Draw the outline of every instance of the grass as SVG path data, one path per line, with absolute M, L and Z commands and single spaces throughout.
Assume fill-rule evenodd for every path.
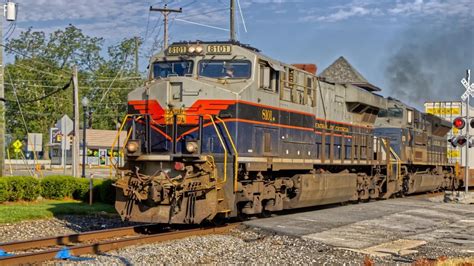
M 0 224 L 7 223 L 13 223 L 26 220 L 45 219 L 54 217 L 58 215 L 93 215 L 99 213 L 115 213 L 115 209 L 112 205 L 101 203 L 95 203 L 91 206 L 83 202 L 72 200 L 43 200 L 35 202 L 21 202 L 0 204 Z

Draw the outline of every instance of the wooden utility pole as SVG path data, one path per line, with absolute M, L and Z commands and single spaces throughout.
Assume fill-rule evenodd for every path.
M 164 8 L 152 8 L 154 7 L 150 6 L 150 11 L 157 11 L 162 13 L 164 17 L 164 42 L 163 49 L 166 49 L 168 46 L 168 17 L 170 13 L 182 13 L 182 8 L 176 9 L 171 9 L 167 8 L 167 6 L 165 3 Z
M 0 51 L 0 99 L 1 97 L 0 104 L 0 176 L 4 176 L 5 156 L 5 122 L 6 118 L 5 114 L 6 108 L 5 110 L 4 80 L 4 76 L 3 53 L 3 15 L 0 18 L 0 46 L 1 44 Z
M 139 61 L 139 37 L 135 37 L 135 74 L 138 78 L 139 72 L 139 65 L 138 67 Z
M 79 97 L 78 74 L 78 70 L 76 65 L 74 65 L 72 70 L 73 88 L 73 115 L 74 113 L 73 120 L 74 124 L 73 129 L 72 164 L 72 175 L 75 177 L 79 177 L 79 153 L 80 149 L 79 140 Z
M 230 41 L 234 42 L 235 40 L 236 42 L 235 29 L 235 0 L 230 0 Z
M 3 22 L 4 16 L 7 21 L 15 21 L 17 12 L 16 8 L 16 4 L 8 0 L 6 4 L 2 4 L 3 10 L 3 15 L 0 15 L 0 176 L 4 176 L 5 160 L 5 125 L 6 119 L 5 115 L 6 111 L 5 106 L 4 80 L 4 72 L 3 49 Z

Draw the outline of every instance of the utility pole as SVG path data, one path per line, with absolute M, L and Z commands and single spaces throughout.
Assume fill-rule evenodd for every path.
M 468 125 L 466 128 L 466 138 L 468 141 L 468 145 L 466 145 L 466 152 L 465 159 L 466 157 L 465 170 L 465 190 L 466 196 L 467 196 L 469 188 L 469 169 L 470 167 L 469 160 L 470 132 L 469 134 L 470 122 L 470 97 L 472 96 L 468 96 L 466 102 L 466 123 L 467 121 Z M 467 84 L 471 85 L 470 80 L 470 69 L 469 69 L 467 70 L 466 71 L 466 76 Z
M 4 176 L 5 160 L 5 128 L 6 130 L 5 123 L 6 119 L 5 115 L 6 111 L 5 106 L 4 80 L 4 71 L 3 52 L 4 48 L 3 37 L 3 16 L 0 19 L 0 79 L 0 176 Z M 10 1 L 9 1 L 3 5 L 4 12 L 3 13 L 7 21 L 16 21 L 16 4 Z
M 162 13 L 164 17 L 164 44 L 163 49 L 166 49 L 168 46 L 168 17 L 170 13 L 182 13 L 182 8 L 176 9 L 171 9 L 167 8 L 167 6 L 165 3 L 164 8 L 152 8 L 154 7 L 150 6 L 150 11 L 157 11 Z
M 135 37 L 135 73 L 138 78 L 139 72 L 139 66 L 138 68 L 139 60 L 138 54 L 139 50 L 139 37 Z
M 73 89 L 73 115 L 74 113 L 73 120 L 73 136 L 72 159 L 72 175 L 75 177 L 79 177 L 78 171 L 80 146 L 79 143 L 79 96 L 78 89 L 79 91 L 78 80 L 78 70 L 75 64 L 72 69 Z
M 234 42 L 235 40 L 236 42 L 235 29 L 235 0 L 230 0 L 230 41 Z

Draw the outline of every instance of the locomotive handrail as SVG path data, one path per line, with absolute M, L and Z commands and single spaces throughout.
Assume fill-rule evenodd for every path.
M 222 119 L 217 116 L 216 115 L 216 119 L 220 121 L 223 125 L 229 139 L 232 147 L 234 151 L 235 156 L 234 169 L 234 192 L 237 192 L 237 184 L 238 166 L 238 153 L 235 145 L 233 140 L 225 123 Z
M 128 119 L 129 118 L 134 116 L 136 115 L 130 114 L 126 114 L 120 127 L 112 144 L 111 149 L 111 150 L 113 156 L 113 151 L 115 146 L 117 143 L 121 133 Z M 128 140 L 131 134 L 132 128 L 131 128 L 128 133 L 126 138 L 124 142 L 124 144 L 127 143 Z M 109 159 L 112 166 L 116 169 L 116 164 L 112 161 L 112 157 L 114 156 L 109 157 Z M 122 152 L 126 151 L 125 150 L 125 144 L 122 148 Z M 120 156 L 120 150 L 119 148 L 119 152 L 118 156 Z M 119 145 L 120 147 L 120 142 Z
M 384 142 L 385 147 L 387 147 L 390 153 L 395 158 L 397 169 L 397 181 L 400 180 L 401 164 L 401 160 L 397 153 L 396 153 L 390 145 L 387 145 L 386 139 L 382 138 L 383 144 Z M 391 167 L 392 161 L 393 160 L 389 159 L 390 165 L 390 169 Z
M 219 183 L 220 184 L 226 183 L 227 179 L 227 156 L 228 154 L 227 149 L 220 133 L 218 130 L 218 129 L 214 120 L 213 116 L 208 114 L 207 116 L 209 117 L 213 125 L 217 135 L 219 139 L 224 150 L 224 180 Z

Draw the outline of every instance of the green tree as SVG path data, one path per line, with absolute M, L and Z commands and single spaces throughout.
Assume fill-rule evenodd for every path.
M 5 94 L 7 101 L 6 105 L 7 133 L 12 134 L 13 139 L 25 139 L 27 131 L 32 132 L 43 133 L 43 143 L 49 143 L 49 130 L 59 118 L 66 114 L 72 117 L 72 84 L 68 89 L 62 90 L 63 86 L 70 82 L 72 65 L 77 65 L 79 69 L 79 81 L 80 97 L 87 96 L 91 101 L 93 128 L 102 129 L 115 129 L 117 118 L 125 115 L 127 96 L 128 92 L 140 83 L 141 79 L 135 79 L 134 55 L 136 47 L 134 38 L 125 39 L 120 43 L 104 49 L 103 45 L 104 39 L 86 35 L 77 27 L 70 25 L 63 30 L 58 30 L 48 35 L 41 31 L 34 31 L 30 28 L 20 33 L 18 38 L 11 39 L 6 46 L 6 53 L 13 55 L 14 61 L 6 65 L 5 72 Z M 48 148 L 45 144 L 45 155 L 48 155 Z M 106 58 L 101 56 L 106 49 Z

